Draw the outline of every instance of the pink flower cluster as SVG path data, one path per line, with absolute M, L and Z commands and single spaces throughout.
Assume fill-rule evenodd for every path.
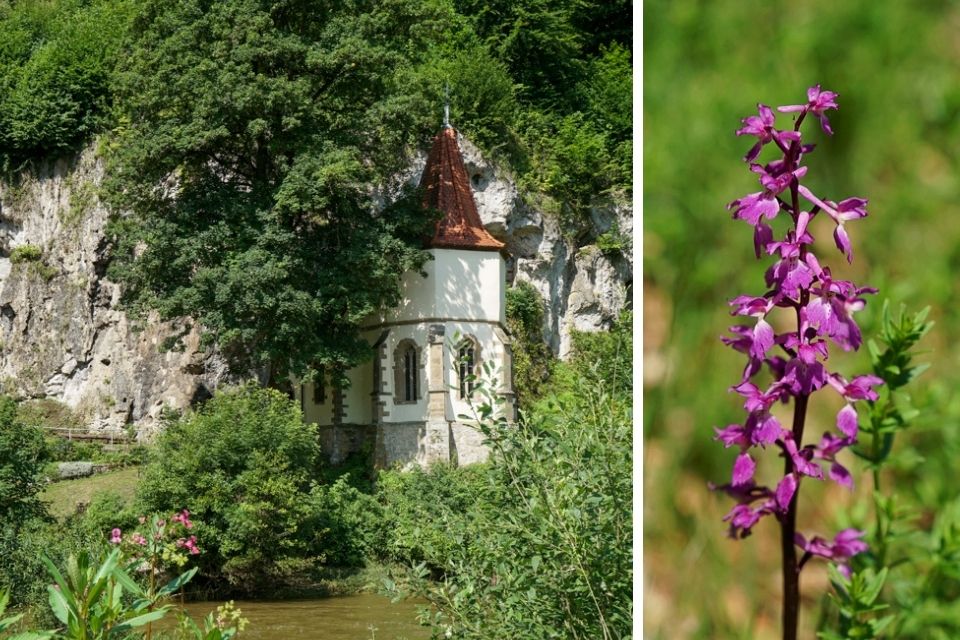
M 170 516 L 169 520 L 156 515 L 152 517 L 142 516 L 138 518 L 140 525 L 145 527 L 145 531 L 134 531 L 125 536 L 120 528 L 112 529 L 109 540 L 111 544 L 124 544 L 131 556 L 135 558 L 152 557 L 160 557 L 171 559 L 181 566 L 186 560 L 183 551 L 190 555 L 197 555 L 201 553 L 196 536 L 186 534 L 194 527 L 189 510 L 184 509 Z
M 193 523 L 189 519 L 190 512 L 186 509 L 183 509 L 181 512 L 171 517 L 171 521 L 182 524 L 186 529 L 190 529 L 193 527 Z
M 200 554 L 200 550 L 196 544 L 196 537 L 192 535 L 187 538 L 179 538 L 176 542 L 176 546 L 187 550 L 192 555 Z

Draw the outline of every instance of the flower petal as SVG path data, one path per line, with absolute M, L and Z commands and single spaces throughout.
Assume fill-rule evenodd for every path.
M 750 355 L 756 358 L 760 359 L 764 358 L 766 353 L 774 344 L 775 335 L 772 326 L 763 319 L 759 318 L 754 329 L 753 343 L 751 346 Z
M 787 511 L 795 493 L 797 488 L 797 480 L 795 475 L 791 473 L 785 476 L 778 484 L 775 493 L 775 497 L 778 508 L 782 513 Z
M 854 488 L 853 478 L 847 469 L 838 463 L 834 462 L 831 466 L 829 473 L 829 477 L 835 482 L 851 490 Z
M 756 464 L 749 454 L 743 452 L 737 458 L 734 465 L 732 479 L 733 486 L 740 486 L 749 483 L 753 478 L 756 468 Z
M 847 256 L 848 263 L 852 263 L 853 257 L 852 249 L 849 237 L 843 224 L 838 224 L 833 235 L 837 248 Z
M 858 416 L 856 411 L 851 404 L 847 404 L 837 413 L 837 426 L 839 430 L 851 440 L 855 440 L 858 432 Z

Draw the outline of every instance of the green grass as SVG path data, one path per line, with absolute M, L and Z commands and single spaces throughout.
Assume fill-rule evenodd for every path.
M 49 504 L 50 513 L 56 518 L 62 520 L 76 512 L 77 503 L 88 503 L 95 495 L 106 492 L 118 494 L 127 503 L 132 502 L 135 493 L 139 475 L 139 467 L 129 467 L 123 469 L 74 480 L 68 480 L 52 483 L 42 492 L 41 499 Z

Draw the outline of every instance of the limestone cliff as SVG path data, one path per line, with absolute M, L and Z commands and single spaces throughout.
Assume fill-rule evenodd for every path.
M 94 430 L 119 429 L 132 422 L 148 432 L 164 406 L 182 407 L 207 396 L 228 378 L 225 365 L 215 353 L 201 349 L 199 329 L 187 321 L 162 323 L 154 319 L 133 320 L 119 309 L 119 286 L 105 277 L 108 242 L 105 231 L 108 215 L 96 196 L 104 168 L 91 147 L 77 157 L 37 166 L 13 184 L 0 182 L 0 389 L 19 398 L 55 398 L 75 409 Z M 569 351 L 571 329 L 596 330 L 608 327 L 629 301 L 632 272 L 632 212 L 629 206 L 598 202 L 592 213 L 592 229 L 575 239 L 563 236 L 555 219 L 523 200 L 509 174 L 486 160 L 469 141 L 459 139 L 483 223 L 492 234 L 506 243 L 511 256 L 510 279 L 532 283 L 547 302 L 544 335 L 561 358 Z M 426 156 L 413 161 L 406 179 L 416 184 Z M 621 239 L 610 247 L 603 237 Z
M 149 427 L 165 405 L 181 407 L 210 394 L 226 374 L 221 360 L 200 350 L 199 331 L 186 322 L 161 323 L 152 318 L 136 322 L 118 309 L 119 287 L 105 278 L 107 239 L 104 233 L 108 215 L 96 196 L 103 169 L 92 148 L 75 158 L 42 165 L 21 176 L 17 184 L 0 183 L 0 383 L 4 392 L 20 398 L 52 397 L 74 408 L 93 430 L 118 430 L 133 421 Z M 180 344 L 173 350 L 166 348 L 175 341 Z

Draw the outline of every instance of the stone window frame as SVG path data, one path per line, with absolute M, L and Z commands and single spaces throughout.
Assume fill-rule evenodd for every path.
M 398 342 L 393 354 L 394 392 L 394 397 L 393 401 L 395 405 L 415 405 L 423 398 L 425 364 L 423 360 L 423 348 L 412 338 L 404 338 Z M 407 380 L 408 382 L 407 356 L 412 350 L 416 369 L 416 375 L 414 379 L 413 399 L 407 399 L 408 391 Z
M 463 335 L 456 345 L 455 362 L 455 370 L 457 378 L 457 391 L 459 400 L 466 400 L 472 397 L 477 385 L 476 380 L 482 369 L 482 352 L 479 340 L 471 335 Z M 468 360 L 464 351 L 469 349 L 473 350 L 472 357 Z M 473 381 L 469 380 L 470 375 L 474 377 Z

